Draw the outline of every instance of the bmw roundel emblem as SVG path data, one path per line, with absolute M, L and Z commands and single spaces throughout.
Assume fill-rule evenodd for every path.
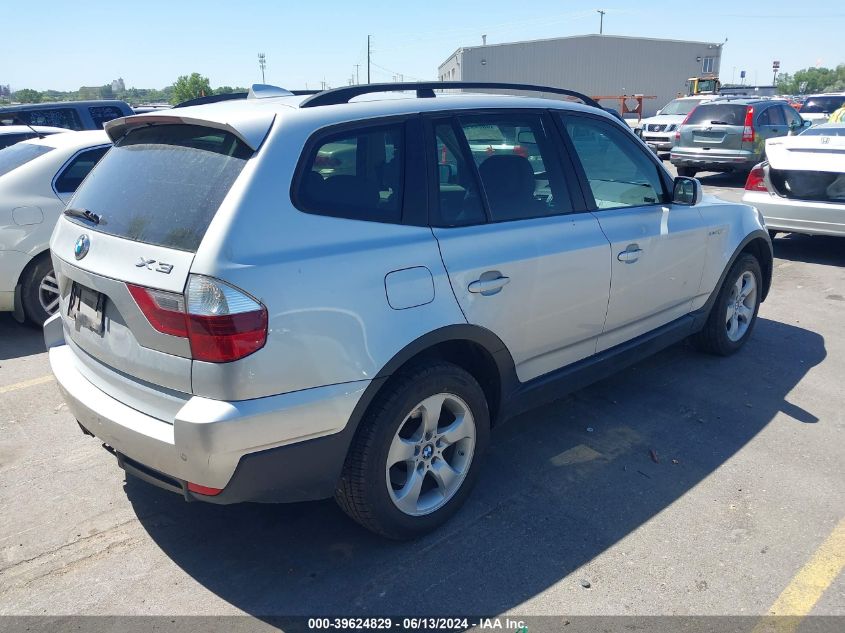
M 77 239 L 74 246 L 74 254 L 76 259 L 80 260 L 86 256 L 89 250 L 90 246 L 90 238 L 85 234 L 81 234 Z

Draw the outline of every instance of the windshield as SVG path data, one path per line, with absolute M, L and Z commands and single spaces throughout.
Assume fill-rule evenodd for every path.
M 845 136 L 845 125 L 841 126 L 828 126 L 824 125 L 822 126 L 813 126 L 804 130 L 800 135 L 805 136 Z
M 841 96 L 813 97 L 808 99 L 803 105 L 801 109 L 801 113 L 832 113 L 845 103 L 845 95 Z
M 746 109 L 746 105 L 719 103 L 705 103 L 694 110 L 687 121 L 687 125 L 700 124 L 705 125 L 716 124 L 736 126 L 740 126 L 744 124 Z
M 40 156 L 52 150 L 52 147 L 21 142 L 0 150 L 0 177 L 31 161 Z
M 660 112 L 661 115 L 688 115 L 696 106 L 700 104 L 702 100 L 688 99 L 676 99 L 667 104 Z
M 96 225 L 82 217 L 68 216 L 70 220 L 90 227 L 98 231 L 140 242 L 193 252 L 198 246 L 219 206 L 253 152 L 231 133 L 211 128 L 189 125 L 159 125 L 134 130 L 118 142 L 94 168 L 69 204 L 70 208 L 89 211 L 102 217 Z

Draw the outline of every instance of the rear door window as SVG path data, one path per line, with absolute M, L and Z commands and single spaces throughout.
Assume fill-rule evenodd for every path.
M 401 221 L 403 195 L 404 161 L 404 123 L 370 126 L 354 130 L 348 130 L 322 138 L 313 146 L 305 160 L 294 198 L 297 208 L 307 213 L 352 219 L 396 223 Z
M 92 149 L 81 152 L 70 161 L 61 171 L 55 179 L 54 187 L 57 193 L 62 193 L 66 194 L 75 192 L 85 178 L 97 163 L 105 154 L 110 147 L 106 146 Z
M 54 148 L 48 146 L 22 142 L 0 150 L 0 177 L 47 153 Z
M 76 192 L 69 206 L 91 210 L 105 220 L 96 226 L 82 218 L 72 217 L 68 219 L 98 231 L 140 242 L 192 252 L 196 250 L 217 210 L 253 152 L 232 133 L 201 126 L 176 124 L 151 126 L 133 130 L 115 144 Z
M 555 159 L 540 114 L 506 113 L 502 114 L 458 116 L 458 121 L 479 174 L 492 222 L 517 220 L 569 213 L 573 210 L 566 183 Z
M 786 122 L 784 116 L 783 111 L 779 105 L 775 105 L 767 108 L 761 112 L 756 123 L 761 126 L 785 126 Z
M 118 108 L 114 106 L 93 106 L 89 108 L 89 112 L 95 125 L 98 129 L 103 127 L 105 123 L 114 119 L 125 116 L 123 112 Z
M 438 205 L 436 211 L 440 217 L 434 223 L 440 226 L 459 226 L 477 224 L 486 222 L 486 217 L 478 186 L 475 170 L 463 146 L 462 141 L 451 119 L 437 122 L 434 126 L 435 142 L 435 157 L 438 175 Z
M 744 125 L 746 109 L 746 105 L 724 103 L 722 104 L 703 104 L 697 107 L 691 114 L 686 123 L 688 125 L 721 125 L 740 126 Z
M 79 131 L 84 129 L 76 110 L 72 108 L 46 108 L 20 111 L 14 114 L 16 121 L 22 124 L 48 126 L 57 127 Z

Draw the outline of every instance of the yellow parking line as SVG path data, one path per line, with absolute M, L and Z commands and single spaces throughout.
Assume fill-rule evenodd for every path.
M 0 394 L 2 394 L 42 384 L 52 381 L 55 378 L 51 375 L 47 375 L 21 382 L 6 386 L 0 386 Z
M 769 609 L 768 616 L 787 616 L 778 618 L 766 617 L 754 628 L 754 633 L 773 631 L 780 633 L 790 633 L 796 630 L 802 618 L 808 615 L 827 589 L 845 567 L 845 518 L 843 518 L 800 571 L 793 578 Z

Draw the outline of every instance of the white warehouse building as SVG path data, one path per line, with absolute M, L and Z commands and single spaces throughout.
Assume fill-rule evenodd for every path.
M 467 47 L 460 48 L 439 66 L 438 76 L 441 81 L 474 81 L 507 82 L 545 85 L 571 89 L 591 96 L 642 95 L 657 97 L 643 101 L 643 116 L 649 116 L 679 94 L 685 94 L 687 78 L 719 73 L 723 43 L 703 42 L 602 35 L 577 36 Z M 619 102 L 603 101 L 601 105 L 619 109 Z

